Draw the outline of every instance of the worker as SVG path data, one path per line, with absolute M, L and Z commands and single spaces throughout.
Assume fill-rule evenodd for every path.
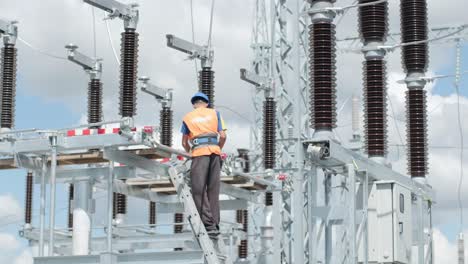
M 210 102 L 208 96 L 198 91 L 191 99 L 194 110 L 184 116 L 181 131 L 183 135 L 182 140 L 182 145 L 184 149 L 192 154 L 191 172 L 190 172 L 192 192 L 192 196 L 202 221 L 211 239 L 217 239 L 219 232 L 220 213 L 219 202 L 221 159 L 221 151 L 226 141 L 226 130 L 224 122 L 219 112 L 209 107 Z

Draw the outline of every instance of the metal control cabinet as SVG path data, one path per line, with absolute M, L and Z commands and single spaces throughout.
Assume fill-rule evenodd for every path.
M 411 223 L 412 224 L 411 194 L 410 190 L 394 182 L 379 182 L 369 185 L 368 214 L 368 234 L 369 248 L 368 257 L 369 263 L 391 263 L 406 264 L 411 263 L 412 237 Z M 359 256 L 359 261 L 363 262 L 363 249 L 360 245 Z

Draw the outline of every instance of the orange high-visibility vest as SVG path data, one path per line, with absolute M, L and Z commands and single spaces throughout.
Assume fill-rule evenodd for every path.
M 189 132 L 188 135 L 189 139 L 192 140 L 199 137 L 213 134 L 217 135 L 220 130 L 225 130 L 224 122 L 216 110 L 209 108 L 197 108 L 187 114 L 183 119 L 185 125 Z M 192 150 L 192 156 L 202 156 L 214 154 L 221 155 L 221 148 L 217 145 L 206 145 L 204 146 L 200 146 Z

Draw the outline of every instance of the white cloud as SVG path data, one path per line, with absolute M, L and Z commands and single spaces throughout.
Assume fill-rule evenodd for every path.
M 32 254 L 31 253 L 29 249 L 25 249 L 20 255 L 16 257 L 13 263 L 16 264 L 32 264 L 33 262 Z
M 434 264 L 458 263 L 458 238 L 452 241 L 450 241 L 439 229 L 434 229 L 433 235 L 434 243 L 434 260 L 435 260 Z M 468 259 L 468 244 L 466 239 L 468 231 L 463 231 L 465 243 L 465 260 Z
M 434 252 L 435 264 L 457 263 L 457 246 L 454 244 L 449 242 L 447 238 L 437 229 L 435 229 L 433 233 L 434 245 Z
M 5 233 L 0 233 L 0 263 L 11 263 L 12 258 L 15 258 L 17 252 L 20 247 L 20 242 L 17 237 L 11 234 Z
M 19 242 L 16 238 L 16 237 L 10 234 L 2 233 L 0 233 L 0 246 L 1 250 L 8 252 L 8 251 L 15 250 L 19 247 Z
M 5 195 L 0 195 L 0 225 L 2 224 L 9 223 L 13 221 L 16 221 L 20 219 L 22 214 L 22 208 L 16 199 L 10 194 L 3 194 Z

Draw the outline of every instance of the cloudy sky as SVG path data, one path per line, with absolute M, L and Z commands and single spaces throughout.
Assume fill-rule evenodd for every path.
M 86 119 L 86 98 L 87 76 L 80 68 L 64 60 L 46 56 L 19 42 L 16 128 L 54 128 L 72 126 Z M 436 263 L 455 263 L 456 254 L 455 239 L 459 229 L 456 191 L 460 172 L 459 148 L 460 142 L 456 120 L 457 102 L 452 78 L 428 84 L 430 172 L 429 180 L 437 192 L 437 203 L 434 215 L 436 250 Z M 251 87 L 239 80 L 239 68 L 248 67 L 253 55 L 250 48 L 254 0 L 229 1 L 221 0 L 216 2 L 214 17 L 213 42 L 216 57 L 214 63 L 216 90 L 216 104 L 238 110 L 237 114 L 221 108 L 230 130 L 228 150 L 248 146 L 249 122 L 254 117 L 250 100 Z M 187 103 L 191 94 L 197 89 L 194 65 L 182 53 L 166 48 L 165 34 L 171 33 L 186 39 L 191 39 L 190 12 L 190 0 L 136 0 L 140 5 L 141 15 L 139 27 L 140 41 L 139 74 L 151 77 L 155 84 L 175 89 L 175 124 L 190 107 Z M 76 43 L 83 53 L 93 55 L 93 23 L 92 8 L 78 0 L 0 0 L 0 17 L 19 21 L 20 37 L 36 48 L 58 56 L 66 56 L 64 45 L 68 43 Z M 24 241 L 16 235 L 22 221 L 24 194 L 24 171 L 0 171 L 0 178 L 5 184 L 0 185 L 0 263 L 31 264 L 31 255 Z M 406 173 L 406 154 L 403 148 L 394 146 L 405 144 L 405 87 L 396 83 L 403 78 L 399 49 L 388 55 L 389 132 L 390 156 L 394 169 Z M 118 65 L 113 55 L 102 12 L 95 10 L 96 28 L 97 56 L 103 58 L 104 68 L 103 74 L 105 119 L 112 120 L 118 116 Z M 353 94 L 362 95 L 362 55 L 340 52 L 338 56 L 338 104 L 339 108 Z M 443 26 L 468 23 L 464 9 L 459 7 L 466 5 L 466 0 L 428 0 L 430 26 Z M 450 74 L 454 73 L 455 51 L 453 43 L 431 45 L 431 63 L 429 74 Z M 207 43 L 211 0 L 194 0 L 196 42 Z M 152 99 L 139 93 L 137 124 L 155 124 L 160 108 Z M 352 10 L 345 15 L 337 29 L 339 37 L 357 36 L 357 24 L 356 11 Z M 343 141 L 349 140 L 350 132 L 350 105 L 348 102 L 340 115 L 337 133 Z M 462 115 L 463 130 L 468 132 L 468 97 L 467 82 L 462 78 L 460 107 Z M 390 32 L 399 32 L 398 1 L 390 0 Z M 122 27 L 121 20 L 109 21 L 112 40 L 118 52 Z M 64 186 L 59 186 L 58 207 L 60 211 L 58 224 L 65 224 L 66 199 Z M 462 69 L 468 70 L 466 45 L 463 44 Z M 461 192 L 464 205 L 468 205 L 468 192 Z M 340 0 L 336 5 L 349 5 L 353 0 Z M 463 181 L 462 190 L 468 190 L 468 181 Z M 468 171 L 466 155 L 462 166 Z

